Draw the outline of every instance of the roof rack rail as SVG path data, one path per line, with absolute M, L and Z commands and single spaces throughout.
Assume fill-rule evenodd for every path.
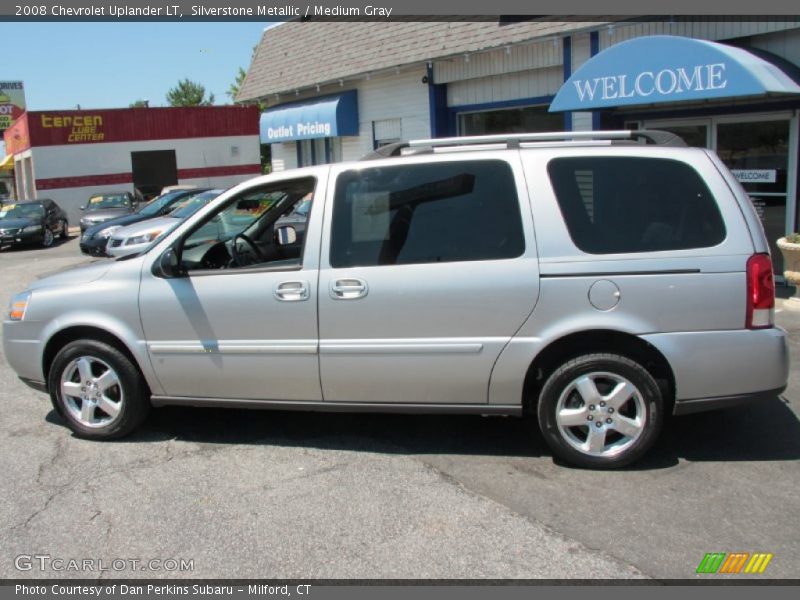
M 519 147 L 519 143 L 531 142 L 618 140 L 628 140 L 643 139 L 652 144 L 664 145 L 685 146 L 685 142 L 678 136 L 670 132 L 657 130 L 615 130 L 601 131 L 574 131 L 491 135 L 439 138 L 416 140 L 411 140 L 408 144 L 410 148 L 429 147 L 456 146 L 478 144 L 500 144 L 505 143 L 509 147 Z
M 361 160 L 372 160 L 400 156 L 403 150 L 409 149 L 414 153 L 430 152 L 435 148 L 480 145 L 505 144 L 507 148 L 519 148 L 522 143 L 553 142 L 643 140 L 647 143 L 663 146 L 686 147 L 685 141 L 677 135 L 669 131 L 643 129 L 639 130 L 573 131 L 491 135 L 437 138 L 413 140 L 406 142 L 398 142 L 384 146 L 364 156 Z

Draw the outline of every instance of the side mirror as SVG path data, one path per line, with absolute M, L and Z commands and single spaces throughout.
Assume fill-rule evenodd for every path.
M 180 277 L 184 274 L 182 268 L 179 254 L 174 247 L 171 247 L 161 255 L 154 263 L 152 268 L 152 272 L 156 277 L 165 278 L 173 278 Z
M 294 227 L 290 226 L 282 226 L 276 229 L 276 238 L 278 246 L 285 246 L 295 244 L 297 241 L 297 233 Z
M 87 206 L 81 206 L 79 207 L 80 211 L 85 211 L 86 207 Z

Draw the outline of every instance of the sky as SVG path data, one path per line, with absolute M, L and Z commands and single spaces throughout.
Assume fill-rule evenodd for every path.
M 253 49 L 268 23 L 113 23 L 18 23 L 0 22 L 0 37 L 5 54 L 0 71 L 0 81 L 24 81 L 27 109 L 33 110 L 73 109 L 77 107 L 94 109 L 126 107 L 138 99 L 148 99 L 151 106 L 166 106 L 165 93 L 181 79 L 188 78 L 205 86 L 208 92 L 214 92 L 216 104 L 230 103 L 230 99 L 225 93 L 236 77 L 239 67 L 248 67 Z

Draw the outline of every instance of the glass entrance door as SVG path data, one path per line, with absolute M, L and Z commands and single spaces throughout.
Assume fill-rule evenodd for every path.
M 681 136 L 690 146 L 712 148 L 741 183 L 749 195 L 760 217 L 770 245 L 775 273 L 783 274 L 782 256 L 775 243 L 777 239 L 794 229 L 795 208 L 796 162 L 792 158 L 797 156 L 796 117 L 785 115 L 733 116 L 680 120 L 645 121 L 641 125 L 647 128 L 667 130 Z
M 770 245 L 774 268 L 777 273 L 783 273 L 782 256 L 775 242 L 787 232 L 787 205 L 790 121 L 786 120 L 770 121 L 730 122 L 717 124 L 716 152 L 741 183 L 750 196 L 762 222 Z

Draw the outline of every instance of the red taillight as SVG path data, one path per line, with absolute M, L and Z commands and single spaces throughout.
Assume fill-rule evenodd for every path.
M 771 260 L 768 254 L 754 254 L 748 259 L 746 268 L 747 286 L 747 297 L 746 328 L 751 329 L 768 328 L 774 326 L 775 286 Z

